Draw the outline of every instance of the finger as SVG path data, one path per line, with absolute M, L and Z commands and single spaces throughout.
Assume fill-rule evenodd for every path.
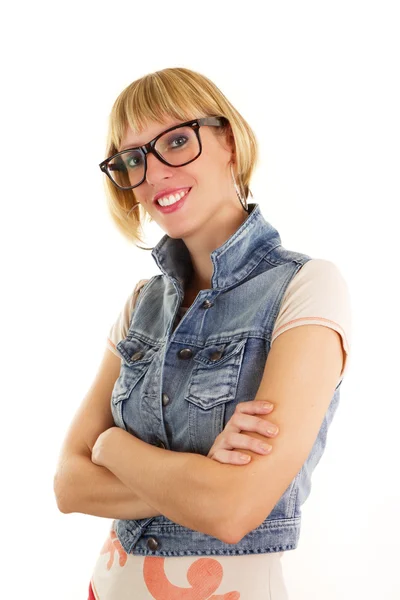
M 268 442 L 254 438 L 244 433 L 232 432 L 220 438 L 216 447 L 215 454 L 221 451 L 224 452 L 230 452 L 235 453 L 235 449 L 241 449 L 254 451 L 256 453 L 264 455 L 270 453 L 273 447 Z
M 236 405 L 235 411 L 242 413 L 251 414 L 256 414 L 254 413 L 263 414 L 267 414 L 273 410 L 274 406 L 273 404 L 267 401 L 263 400 L 253 400 L 251 401 L 241 402 Z
M 254 415 L 235 413 L 232 417 L 232 427 L 226 428 L 229 435 L 235 432 L 246 431 L 252 431 L 268 437 L 275 437 L 279 432 L 279 428 L 275 433 L 272 429 L 278 427 L 271 421 L 263 419 Z
M 258 419 L 258 425 L 255 429 L 256 422 L 252 421 L 251 418 L 246 421 L 241 419 L 241 415 L 250 415 L 254 417 L 255 414 L 267 414 L 272 411 L 274 407 L 273 404 L 266 402 L 269 406 L 266 410 L 264 407 L 266 401 L 262 400 L 255 400 L 238 403 L 233 414 L 224 429 L 226 433 L 239 431 L 242 429 L 248 431 L 255 431 L 264 434 L 265 427 L 262 425 L 267 422 L 262 419 Z
M 219 449 L 213 456 L 212 459 L 224 464 L 231 464 L 240 465 L 247 464 L 251 461 L 251 457 L 249 455 L 245 455 L 235 451 Z M 240 457 L 246 456 L 245 461 Z
M 245 449 L 253 451 L 260 454 L 267 454 L 271 452 L 272 446 L 266 442 L 242 433 L 232 433 L 225 439 L 225 445 L 230 444 L 232 453 L 236 449 Z M 227 449 L 226 445 L 225 447 Z

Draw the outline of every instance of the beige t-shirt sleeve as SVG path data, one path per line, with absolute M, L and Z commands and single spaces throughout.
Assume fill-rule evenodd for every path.
M 311 259 L 303 266 L 293 278 L 286 290 L 274 328 L 272 335 L 271 344 L 282 333 L 294 327 L 307 324 L 317 324 L 332 328 L 338 332 L 341 337 L 344 363 L 338 384 L 342 380 L 348 368 L 351 343 L 351 299 L 348 286 L 338 267 L 333 262 L 323 259 Z
M 139 293 L 141 289 L 150 279 L 141 279 L 136 285 L 133 291 L 129 295 L 117 319 L 110 328 L 106 342 L 107 347 L 116 355 L 121 358 L 121 356 L 116 348 L 116 346 L 120 340 L 124 339 L 127 335 L 132 315 L 132 311 L 134 310 Z

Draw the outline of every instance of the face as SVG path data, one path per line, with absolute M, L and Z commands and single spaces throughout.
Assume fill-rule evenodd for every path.
M 136 199 L 166 233 L 175 238 L 183 238 L 191 235 L 211 219 L 215 221 L 215 217 L 222 206 L 225 220 L 227 215 L 226 211 L 231 209 L 235 215 L 240 207 L 233 185 L 230 168 L 230 162 L 233 156 L 232 147 L 224 136 L 218 135 L 216 127 L 201 126 L 199 131 L 202 144 L 202 152 L 196 160 L 184 166 L 174 167 L 164 164 L 153 154 L 147 154 L 147 170 L 146 179 L 133 190 Z M 177 125 L 182 121 L 168 118 L 161 123 L 152 121 L 141 134 L 136 134 L 128 127 L 121 142 L 120 148 L 141 146 L 146 143 L 168 128 Z M 154 199 L 155 195 L 165 191 L 165 195 L 190 189 L 189 192 L 174 210 L 164 213 Z

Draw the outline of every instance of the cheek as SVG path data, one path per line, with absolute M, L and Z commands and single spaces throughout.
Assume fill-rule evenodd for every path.
M 203 189 L 208 189 L 215 188 L 215 186 L 221 177 L 221 165 L 218 164 L 217 159 L 214 159 L 211 155 L 202 154 L 197 160 L 183 168 L 187 168 L 188 179 L 192 180 L 193 184 Z
M 149 186 L 145 186 L 143 183 L 135 193 L 132 199 L 133 204 L 139 203 L 146 209 L 151 206 L 152 202 L 152 198 L 155 192 Z M 142 187 L 143 185 L 143 189 L 139 189 Z

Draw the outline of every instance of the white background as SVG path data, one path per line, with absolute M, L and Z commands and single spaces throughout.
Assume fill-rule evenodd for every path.
M 2 368 L 2 586 L 11 586 L 3 598 L 86 599 L 90 575 L 112 521 L 84 514 L 59 513 L 53 492 L 53 477 L 61 443 L 74 414 L 95 376 L 110 328 L 136 281 L 160 273 L 150 254 L 131 245 L 118 233 L 107 213 L 100 162 L 104 159 L 107 121 L 114 100 L 128 84 L 146 73 L 180 65 L 200 72 L 214 81 L 253 127 L 260 145 L 260 163 L 250 188 L 266 219 L 279 230 L 284 247 L 336 262 L 349 286 L 353 305 L 352 362 L 341 389 L 341 404 L 329 431 L 326 451 L 313 475 L 313 489 L 304 507 L 299 548 L 285 554 L 282 563 L 291 600 L 399 599 L 399 426 L 398 224 L 400 123 L 398 3 L 385 1 L 221 2 L 119 2 L 19 2 L 2 8 L 1 41 L 1 224 L 2 292 L 1 296 Z M 148 230 L 147 246 L 154 246 L 164 233 L 155 225 Z

